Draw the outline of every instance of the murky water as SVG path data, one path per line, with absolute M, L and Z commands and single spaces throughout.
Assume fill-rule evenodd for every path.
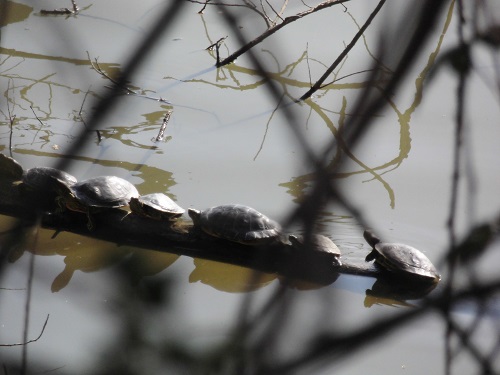
M 204 49 L 229 32 L 216 11 L 210 8 L 202 15 L 197 13 L 201 6 L 190 4 L 130 84 L 140 95 L 126 95 L 100 126 L 102 141 L 96 137 L 70 158 L 69 172 L 81 179 L 99 175 L 118 175 L 134 183 L 142 194 L 163 191 L 184 207 L 204 208 L 223 203 L 245 203 L 283 222 L 311 183 L 311 169 L 287 121 L 245 56 L 229 66 L 216 70 L 214 54 Z M 0 343 L 22 342 L 28 267 L 34 256 L 35 276 L 28 337 L 37 337 L 48 314 L 49 322 L 40 341 L 29 345 L 29 360 L 43 362 L 42 371 L 61 367 L 67 373 L 81 373 L 98 358 L 100 350 L 112 341 L 121 324 L 116 316 L 118 289 L 114 275 L 119 264 L 134 264 L 137 280 L 166 280 L 173 286 L 164 327 L 157 327 L 152 337 L 178 338 L 196 348 L 204 348 L 223 338 L 238 316 L 244 296 L 254 297 L 256 306 L 274 293 L 282 281 L 273 274 L 254 279 L 250 271 L 236 266 L 125 247 L 62 232 L 53 240 L 51 231 L 41 230 L 27 252 L 20 252 L 1 281 Z M 139 2 L 107 2 L 79 4 L 83 11 L 77 16 L 40 16 L 40 9 L 54 7 L 49 3 L 12 2 L 12 19 L 2 30 L 0 57 L 0 82 L 4 99 L 0 124 L 0 152 L 11 154 L 25 167 L 54 165 L 69 150 L 85 126 L 80 119 L 89 117 L 93 101 L 105 92 L 109 81 L 90 67 L 93 60 L 111 77 L 138 44 L 164 4 L 152 0 Z M 344 150 L 350 160 L 338 176 L 347 196 L 380 233 L 392 240 L 408 243 L 423 250 L 438 267 L 449 243 L 446 223 L 450 198 L 454 140 L 455 82 L 452 71 L 423 82 L 435 56 L 455 41 L 455 19 L 442 17 L 437 31 L 389 108 L 379 115 L 363 142 L 354 150 Z M 353 1 L 345 10 L 336 6 L 292 24 L 255 49 L 284 93 L 284 101 L 299 97 L 337 56 L 373 8 Z M 294 297 L 291 328 L 285 331 L 281 355 L 295 355 L 318 327 L 344 332 L 419 304 L 369 296 L 374 279 L 342 275 L 333 285 L 321 287 L 298 283 L 290 292 Z M 477 74 L 472 75 L 467 99 L 469 128 L 466 143 L 474 173 L 474 192 L 461 183 L 459 227 L 462 233 L 470 223 L 491 218 L 498 210 L 500 112 L 496 97 L 481 78 L 481 73 L 490 74 L 494 68 L 485 50 L 477 52 Z M 366 374 L 377 368 L 377 373 L 404 374 L 442 373 L 444 366 L 444 323 L 438 315 L 429 315 L 370 348 L 316 373 Z M 337 78 L 348 76 L 318 93 L 311 101 L 291 106 L 307 145 L 319 152 L 335 137 L 339 127 L 351 116 L 356 94 L 362 89 L 366 74 L 350 75 L 368 68 L 377 45 L 377 31 L 393 12 L 386 10 L 372 26 L 364 41 L 355 47 L 337 74 Z M 334 203 L 324 209 L 320 222 L 321 231 L 333 239 L 349 259 L 361 262 L 369 249 L 362 239 L 362 227 L 344 210 Z M 251 35 L 257 35 L 265 25 L 256 14 L 247 13 L 240 26 Z M 154 143 L 165 113 L 173 110 L 165 141 Z M 497 272 L 498 246 L 484 263 L 482 273 Z M 222 49 L 223 55 L 236 50 L 237 41 L 230 37 Z M 1 356 L 19 356 L 20 347 L 0 348 Z M 475 365 L 465 359 L 457 373 L 468 373 Z M 8 111 L 17 117 L 11 132 L 8 121 Z M 9 227 L 10 219 L 2 217 L 2 231 Z M 486 337 L 498 333 L 485 327 Z M 467 308 L 456 313 L 469 317 Z

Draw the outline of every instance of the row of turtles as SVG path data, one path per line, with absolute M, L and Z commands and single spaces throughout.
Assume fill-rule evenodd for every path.
M 124 179 L 114 176 L 101 176 L 78 182 L 76 178 L 65 172 L 49 167 L 34 167 L 23 174 L 23 183 L 32 189 L 57 192 L 58 206 L 74 211 L 87 213 L 89 230 L 93 228 L 92 213 L 103 209 L 129 206 L 131 213 L 152 219 L 173 222 L 186 211 L 163 193 L 156 193 L 141 196 L 134 185 Z M 238 204 L 215 206 L 203 211 L 189 208 L 188 213 L 196 228 L 211 236 L 246 245 L 261 245 L 282 242 L 299 251 L 309 250 L 330 255 L 331 263 L 341 267 L 340 250 L 328 237 L 316 234 L 308 238 L 298 235 L 283 236 L 280 225 L 251 207 Z M 364 237 L 373 249 L 366 257 L 366 262 L 373 261 L 384 270 L 420 281 L 435 282 L 440 281 L 440 276 L 431 262 L 422 252 L 408 245 L 382 242 L 370 231 L 364 231 Z

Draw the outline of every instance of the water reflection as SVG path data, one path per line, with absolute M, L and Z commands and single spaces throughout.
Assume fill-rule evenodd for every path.
M 366 290 L 366 295 L 364 303 L 364 306 L 368 308 L 376 304 L 382 305 L 412 307 L 416 306 L 406 301 L 411 300 L 417 300 L 423 298 L 436 288 L 437 283 L 431 284 L 405 283 L 400 280 L 381 277 L 376 279 L 371 288 Z
M 227 264 L 201 259 L 194 259 L 193 261 L 195 268 L 189 276 L 189 282 L 192 283 L 200 282 L 213 287 L 218 290 L 233 293 L 242 293 L 257 290 L 267 285 L 276 279 L 277 275 L 259 272 L 246 268 L 234 265 Z
M 75 273 L 79 271 L 86 273 L 94 273 L 120 264 L 128 269 L 131 283 L 137 284 L 141 279 L 155 275 L 170 267 L 179 257 L 179 255 L 161 252 L 152 251 L 122 246 L 91 238 L 83 237 L 66 232 L 60 233 L 55 237 L 53 231 L 32 228 L 29 234 L 30 241 L 20 243 L 14 248 L 10 248 L 9 261 L 13 263 L 19 260 L 26 251 L 39 256 L 61 256 L 64 260 L 64 268 L 55 277 L 51 285 L 51 292 L 57 292 L 68 286 Z M 1 233 L 9 233 L 13 220 L 2 216 L 0 223 Z
M 65 268 L 53 279 L 51 287 L 51 292 L 57 292 L 67 286 L 76 271 L 91 273 L 107 268 L 115 264 L 126 256 L 128 252 L 124 249 L 115 246 L 105 242 L 92 240 L 89 244 L 86 240 L 85 244 L 79 243 L 74 243 L 69 246 L 62 249 L 56 249 L 56 253 L 64 257 Z M 48 244 L 41 243 L 39 248 L 46 249 Z
M 33 11 L 33 8 L 24 4 L 20 4 L 12 1 L 4 1 L 0 8 L 3 14 L 0 15 L 0 27 L 3 27 L 7 25 L 22 21 L 27 19 Z

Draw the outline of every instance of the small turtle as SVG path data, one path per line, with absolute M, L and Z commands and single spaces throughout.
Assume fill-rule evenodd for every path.
M 68 187 L 70 187 L 77 183 L 77 179 L 73 176 L 65 172 L 55 168 L 49 167 L 35 167 L 27 170 L 23 177 L 23 182 L 29 189 L 46 193 L 51 192 L 58 192 L 62 184 Z
M 370 230 L 366 230 L 363 235 L 365 239 L 374 249 L 366 256 L 365 261 L 369 262 L 373 261 L 387 271 L 400 274 L 412 279 L 430 282 L 438 282 L 441 277 L 432 263 L 422 252 L 408 245 L 396 243 L 387 243 L 381 242 L 379 238 L 375 235 Z
M 281 236 L 281 227 L 275 222 L 256 210 L 244 205 L 232 204 L 213 207 L 203 211 L 199 211 L 194 209 L 188 209 L 188 214 L 192 218 L 194 225 L 200 228 L 205 232 L 212 236 L 247 245 L 259 245 L 279 241 Z
M 340 259 L 341 253 L 339 249 L 331 239 L 323 235 L 315 234 L 312 235 L 307 247 L 305 247 L 305 240 L 304 236 L 300 235 L 290 235 L 289 239 L 293 247 L 298 250 L 312 250 L 312 251 L 330 256 L 333 264 L 338 266 L 342 265 Z
M 139 193 L 133 184 L 121 178 L 114 176 L 101 176 L 99 177 L 91 178 L 77 183 L 65 189 L 61 197 L 65 207 L 70 210 L 86 213 L 88 217 L 88 226 L 91 231 L 93 228 L 93 224 L 91 214 L 99 211 L 103 209 L 118 208 L 128 206 L 130 201 L 134 197 L 139 197 Z
M 185 211 L 182 207 L 178 206 L 175 202 L 163 193 L 154 193 L 138 197 L 132 197 L 130 201 L 130 209 L 136 214 L 157 220 L 174 220 L 180 217 Z

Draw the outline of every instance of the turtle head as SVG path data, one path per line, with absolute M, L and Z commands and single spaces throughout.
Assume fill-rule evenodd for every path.
M 201 214 L 201 211 L 195 209 L 189 208 L 188 209 L 188 214 L 191 218 L 194 224 L 195 225 L 199 225 L 200 218 Z
M 373 247 L 380 242 L 380 238 L 379 238 L 370 230 L 365 230 L 363 234 L 363 236 L 368 243 L 369 244 Z
M 129 202 L 129 206 L 132 211 L 136 211 L 140 212 L 142 208 L 142 206 L 141 202 L 138 197 L 131 197 L 130 201 Z
M 291 234 L 292 235 L 289 235 L 288 239 L 292 246 L 296 248 L 300 248 L 302 244 L 301 240 L 299 237 L 299 236 Z

